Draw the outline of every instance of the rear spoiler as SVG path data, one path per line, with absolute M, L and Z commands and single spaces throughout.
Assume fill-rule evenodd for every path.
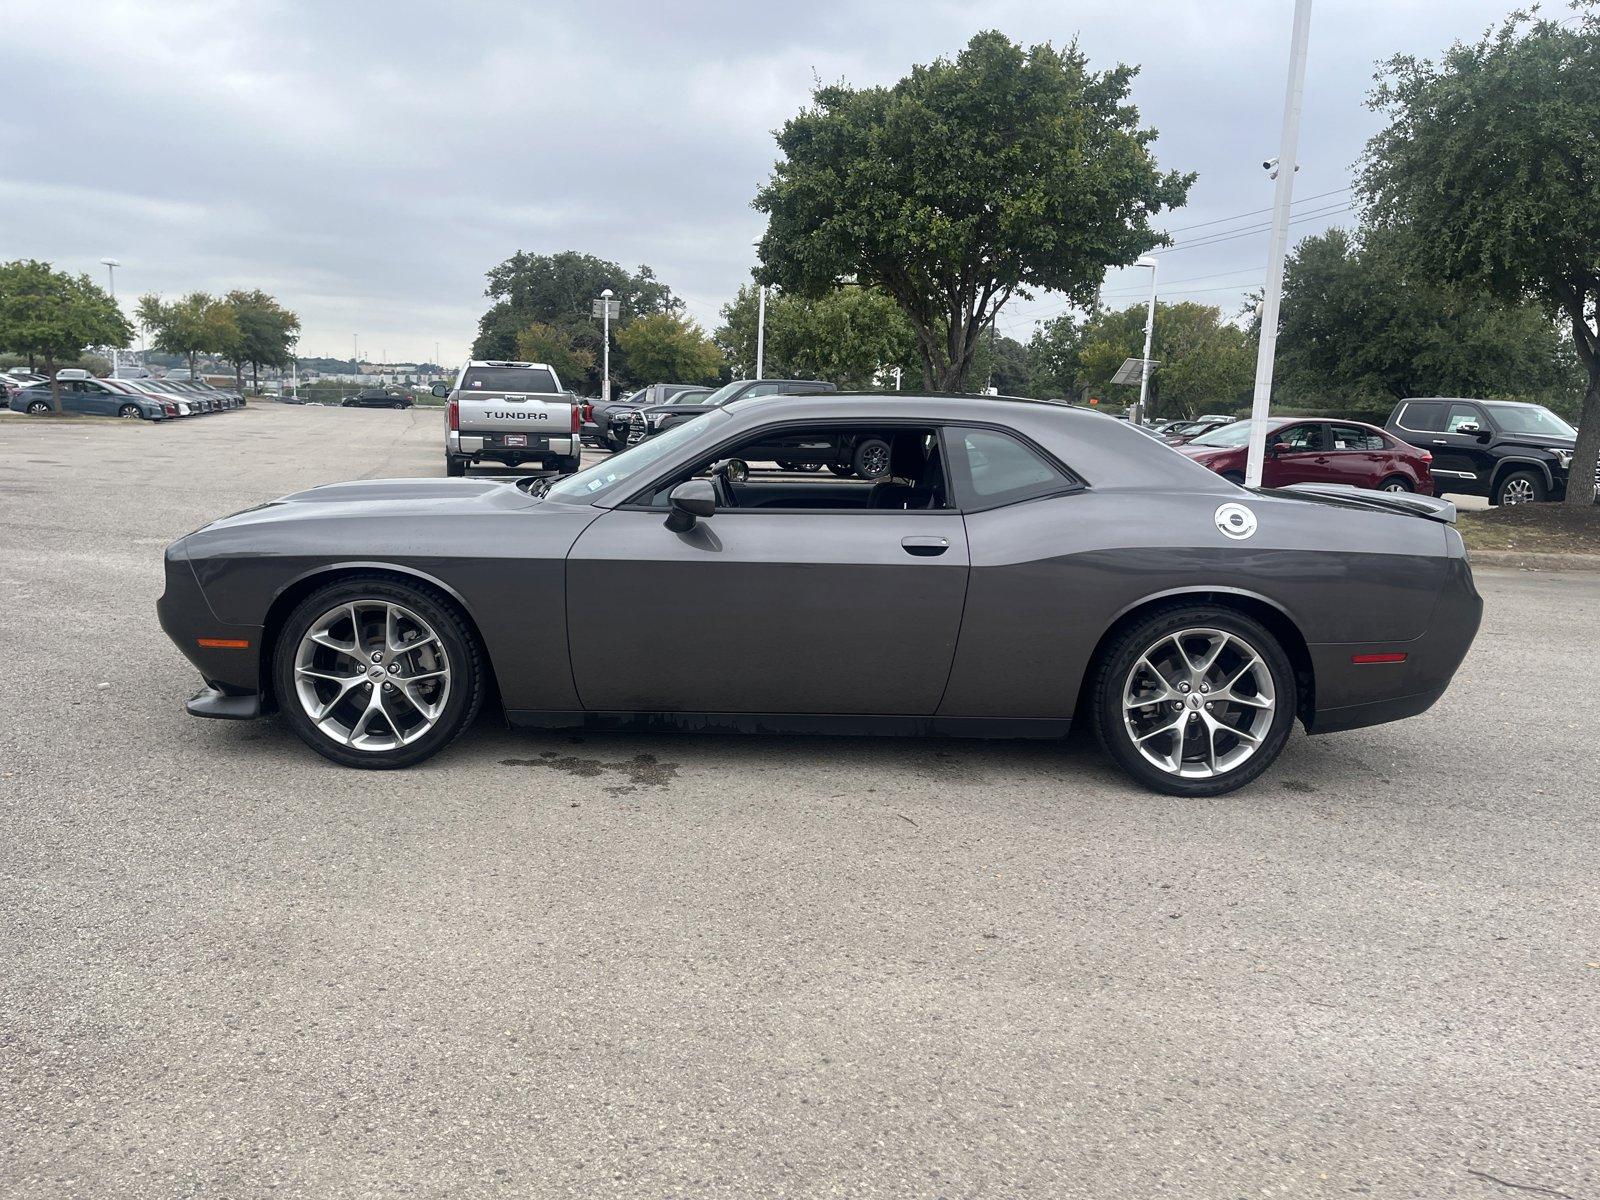
M 1456 523 L 1457 511 L 1455 504 L 1439 498 L 1402 492 L 1388 492 L 1359 488 L 1345 484 L 1302 483 L 1289 486 L 1286 491 L 1305 494 L 1336 501 L 1368 510 L 1415 516 L 1452 524 Z

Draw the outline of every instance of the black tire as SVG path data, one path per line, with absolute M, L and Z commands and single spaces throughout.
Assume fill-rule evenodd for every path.
M 466 468 L 466 461 L 453 457 L 447 457 L 447 477 L 460 477 L 464 476 Z
M 30 415 L 46 415 L 53 411 L 51 405 L 47 402 L 40 400 L 28 402 L 27 411 Z
M 1234 485 L 1242 487 L 1245 485 L 1245 476 L 1237 472 L 1223 472 L 1222 477 Z
M 863 479 L 878 479 L 887 476 L 889 472 L 891 451 L 888 443 L 880 438 L 870 437 L 862 440 L 857 446 L 851 463 L 854 474 Z
M 129 403 L 120 406 L 118 410 L 118 417 L 122 419 L 134 419 L 141 418 L 143 414 L 139 407 L 135 404 Z
M 777 467 L 783 471 L 794 472 L 800 469 L 799 464 L 789 461 L 781 461 L 776 463 Z
M 1133 779 L 1153 790 L 1176 796 L 1198 797 L 1222 795 L 1246 785 L 1266 771 L 1280 754 L 1297 714 L 1298 684 L 1291 663 L 1276 638 L 1260 623 L 1232 609 L 1205 604 L 1179 602 L 1159 608 L 1130 625 L 1104 647 L 1091 667 L 1091 718 L 1098 741 L 1106 753 Z M 1239 639 L 1255 651 L 1270 674 L 1274 703 L 1269 722 L 1255 750 L 1234 769 L 1191 779 L 1155 765 L 1140 752 L 1124 718 L 1123 693 L 1136 666 L 1165 640 L 1186 629 L 1216 630 Z M 1203 714 L 1196 713 L 1188 719 L 1198 721 Z
M 849 478 L 853 477 L 855 473 L 852 467 L 847 465 L 829 464 L 827 468 L 829 472 L 838 477 L 843 478 Z
M 1547 490 L 1543 477 L 1539 472 L 1529 469 L 1516 469 L 1506 473 L 1496 483 L 1492 502 L 1497 506 L 1531 502 L 1541 502 L 1547 499 Z
M 470 725 L 482 704 L 485 676 L 483 656 L 478 640 L 452 601 L 437 589 L 423 583 L 403 583 L 386 576 L 349 576 L 311 594 L 292 611 L 278 632 L 271 674 L 278 706 L 294 732 L 313 749 L 337 764 L 366 769 L 395 769 L 413 766 L 444 749 Z M 317 619 L 340 605 L 365 601 L 398 603 L 415 612 L 436 631 L 451 673 L 451 686 L 441 713 L 432 727 L 414 742 L 391 749 L 361 750 L 345 745 L 324 732 L 305 711 L 295 687 L 295 659 L 303 635 Z
M 801 463 L 795 465 L 795 470 L 804 473 L 812 473 L 819 472 L 823 469 L 822 464 L 818 463 Z
M 1409 480 L 1402 476 L 1391 476 L 1383 480 L 1379 485 L 1378 490 L 1396 493 L 1411 493 L 1414 489 Z
M 566 476 L 576 473 L 581 467 L 581 454 L 557 458 L 557 476 Z

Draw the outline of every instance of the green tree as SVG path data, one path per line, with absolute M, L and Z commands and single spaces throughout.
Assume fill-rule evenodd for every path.
M 1224 320 L 1218 308 L 1191 302 L 1168 304 L 1157 302 L 1151 352 L 1160 365 L 1150 376 L 1148 416 L 1170 418 L 1194 415 L 1204 411 L 1231 410 L 1245 402 L 1253 379 L 1255 349 L 1252 340 L 1242 328 Z M 1112 385 L 1110 380 L 1125 359 L 1142 357 L 1147 308 L 1140 304 L 1120 310 L 1098 310 L 1084 326 L 1075 381 L 1103 395 L 1114 386 L 1129 403 L 1137 398 L 1137 385 Z
M 1433 395 L 1530 396 L 1558 392 L 1575 382 L 1570 351 L 1547 314 L 1531 303 L 1506 303 L 1479 286 L 1444 283 L 1417 269 L 1408 230 L 1382 227 L 1369 230 L 1358 240 L 1339 228 L 1301 240 L 1287 261 L 1279 329 L 1277 382 L 1282 393 L 1334 398 L 1334 407 L 1385 407 L 1406 396 Z
M 1367 144 L 1360 184 L 1374 224 L 1407 230 L 1419 267 L 1451 282 L 1483 286 L 1511 305 L 1532 298 L 1567 326 L 1587 381 L 1566 502 L 1587 505 L 1595 499 L 1592 465 L 1600 454 L 1600 186 L 1600 13 L 1584 3 L 1576 15 L 1557 22 L 1519 11 L 1473 44 L 1455 43 L 1436 63 L 1401 54 L 1385 64 L 1370 102 L 1390 123 Z
M 963 390 L 978 338 L 1008 300 L 1042 287 L 1086 303 L 1108 267 L 1127 264 L 1164 239 L 1148 225 L 1159 209 L 1182 204 L 1192 177 L 1159 171 L 1150 151 L 1155 131 L 1142 128 L 1127 95 L 1134 70 L 1124 65 L 1095 74 L 1075 44 L 1061 51 L 1047 44 L 1024 49 L 995 31 L 978 34 L 956 58 L 918 67 L 894 86 L 855 89 L 841 83 L 817 88 L 812 105 L 787 122 L 776 137 L 782 158 L 753 203 L 770 218 L 759 248 L 759 279 L 797 293 L 819 296 L 850 280 L 885 291 L 902 307 L 918 339 L 926 387 Z
M 46 374 L 51 378 L 52 403 L 57 413 L 62 411 L 56 371 L 58 361 L 78 359 L 89 346 L 125 347 L 131 336 L 131 326 L 110 296 L 85 275 L 56 271 L 47 263 L 34 260 L 19 260 L 0 264 L 0 348 L 43 359 Z
M 165 303 L 158 295 L 150 294 L 141 297 L 137 310 L 139 319 L 155 348 L 186 357 L 191 376 L 195 373 L 196 356 L 201 353 L 225 354 L 238 343 L 239 332 L 232 307 L 226 302 L 203 292 L 194 292 L 176 301 Z
M 534 321 L 517 335 L 515 346 L 516 357 L 521 360 L 544 363 L 554 368 L 557 374 L 568 387 L 574 387 L 579 382 L 587 379 L 594 366 L 595 356 L 592 351 L 578 347 L 570 333 L 551 325 Z
M 646 264 L 631 273 L 615 263 L 573 250 L 540 256 L 520 251 L 487 272 L 487 294 L 494 302 L 481 318 L 470 356 L 482 359 L 513 359 L 518 356 L 517 339 L 533 323 L 551 326 L 570 338 L 575 350 L 594 354 L 594 362 L 582 376 L 574 376 L 570 385 L 594 395 L 600 391 L 599 365 L 602 360 L 602 321 L 592 316 L 592 304 L 604 289 L 611 289 L 620 305 L 619 317 L 612 322 L 613 335 L 637 316 L 680 312 L 683 305 Z M 624 356 L 613 353 L 610 363 L 614 380 L 650 382 L 631 369 Z
M 688 383 L 715 382 L 722 363 L 722 355 L 716 345 L 694 321 L 668 313 L 657 313 L 636 318 L 614 333 L 618 346 L 626 356 L 630 371 L 641 381 L 667 381 Z
M 1027 348 L 1024 344 L 1008 336 L 997 334 L 991 325 L 991 329 L 980 338 L 974 351 L 969 372 L 969 387 L 975 391 L 991 386 L 1000 395 L 1031 395 L 1031 372 Z
M 849 285 L 813 298 L 772 290 L 767 297 L 763 374 L 773 378 L 811 378 L 829 381 L 844 389 L 872 388 L 884 372 L 913 364 L 917 355 L 915 334 L 897 304 L 883 292 Z M 759 289 L 746 285 L 722 311 L 723 323 L 715 336 L 734 372 L 749 377 L 755 374 Z
M 1043 398 L 1065 398 L 1074 396 L 1079 388 L 1078 376 L 1085 321 L 1071 313 L 1065 313 L 1037 326 L 1027 346 L 1027 357 L 1032 395 Z
M 293 351 L 300 329 L 298 316 L 282 307 L 275 298 L 259 289 L 235 290 L 228 293 L 225 301 L 231 312 L 236 332 L 223 352 L 235 366 L 238 381 L 243 364 L 252 367 L 252 387 L 259 392 L 259 372 L 261 367 L 288 367 L 293 360 Z

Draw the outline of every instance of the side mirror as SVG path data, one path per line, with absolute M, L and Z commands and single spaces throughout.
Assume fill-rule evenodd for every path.
M 1272 445 L 1270 449 L 1270 453 L 1272 457 L 1277 457 L 1291 452 L 1291 447 L 1286 443 L 1279 442 Z
M 430 390 L 431 395 L 438 398 L 448 398 L 449 389 L 446 384 L 440 382 L 431 385 Z
M 716 509 L 715 491 L 711 481 L 703 479 L 690 479 L 676 486 L 669 494 L 670 511 L 666 521 L 667 528 L 678 533 L 686 532 L 693 527 L 698 519 L 711 517 Z
M 735 458 L 731 458 L 717 461 L 712 468 L 712 473 L 720 475 L 730 483 L 738 483 L 747 481 L 749 477 L 749 467 L 745 461 Z

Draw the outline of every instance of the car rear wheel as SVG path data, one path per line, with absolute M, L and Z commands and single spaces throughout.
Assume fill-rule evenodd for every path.
M 1399 476 L 1385 478 L 1379 486 L 1379 490 L 1394 493 L 1408 493 L 1414 490 L 1408 480 Z
M 867 438 L 858 445 L 853 456 L 852 465 L 855 474 L 864 479 L 877 479 L 887 475 L 890 468 L 890 448 L 887 442 L 880 438 Z
M 1259 623 L 1233 610 L 1198 604 L 1181 604 L 1156 611 L 1122 633 L 1097 659 L 1092 688 L 1092 719 L 1101 746 L 1130 776 L 1154 790 L 1181 796 L 1215 796 L 1240 788 L 1262 774 L 1282 751 L 1295 716 L 1297 689 L 1292 667 L 1275 637 Z
M 43 415 L 52 412 L 50 404 L 41 400 L 36 400 L 28 403 L 27 408 L 28 413 L 34 415 Z
M 1506 474 L 1496 486 L 1494 500 L 1495 505 L 1515 505 L 1523 503 L 1540 502 L 1546 499 L 1546 491 L 1543 479 L 1538 473 L 1528 470 L 1516 470 Z
M 481 705 L 485 675 L 476 639 L 455 607 L 434 588 L 366 575 L 339 581 L 312 594 L 293 611 L 277 637 L 273 676 L 278 703 L 296 734 L 317 752 L 342 765 L 378 770 L 411 766 L 442 750 L 468 726 Z
M 581 454 L 562 457 L 557 459 L 557 473 L 560 477 L 576 473 L 581 467 Z
M 837 477 L 844 478 L 853 477 L 855 473 L 852 467 L 847 465 L 829 464 L 827 470 Z
M 466 465 L 464 461 L 453 457 L 447 458 L 447 476 L 452 477 L 462 477 L 465 473 Z

